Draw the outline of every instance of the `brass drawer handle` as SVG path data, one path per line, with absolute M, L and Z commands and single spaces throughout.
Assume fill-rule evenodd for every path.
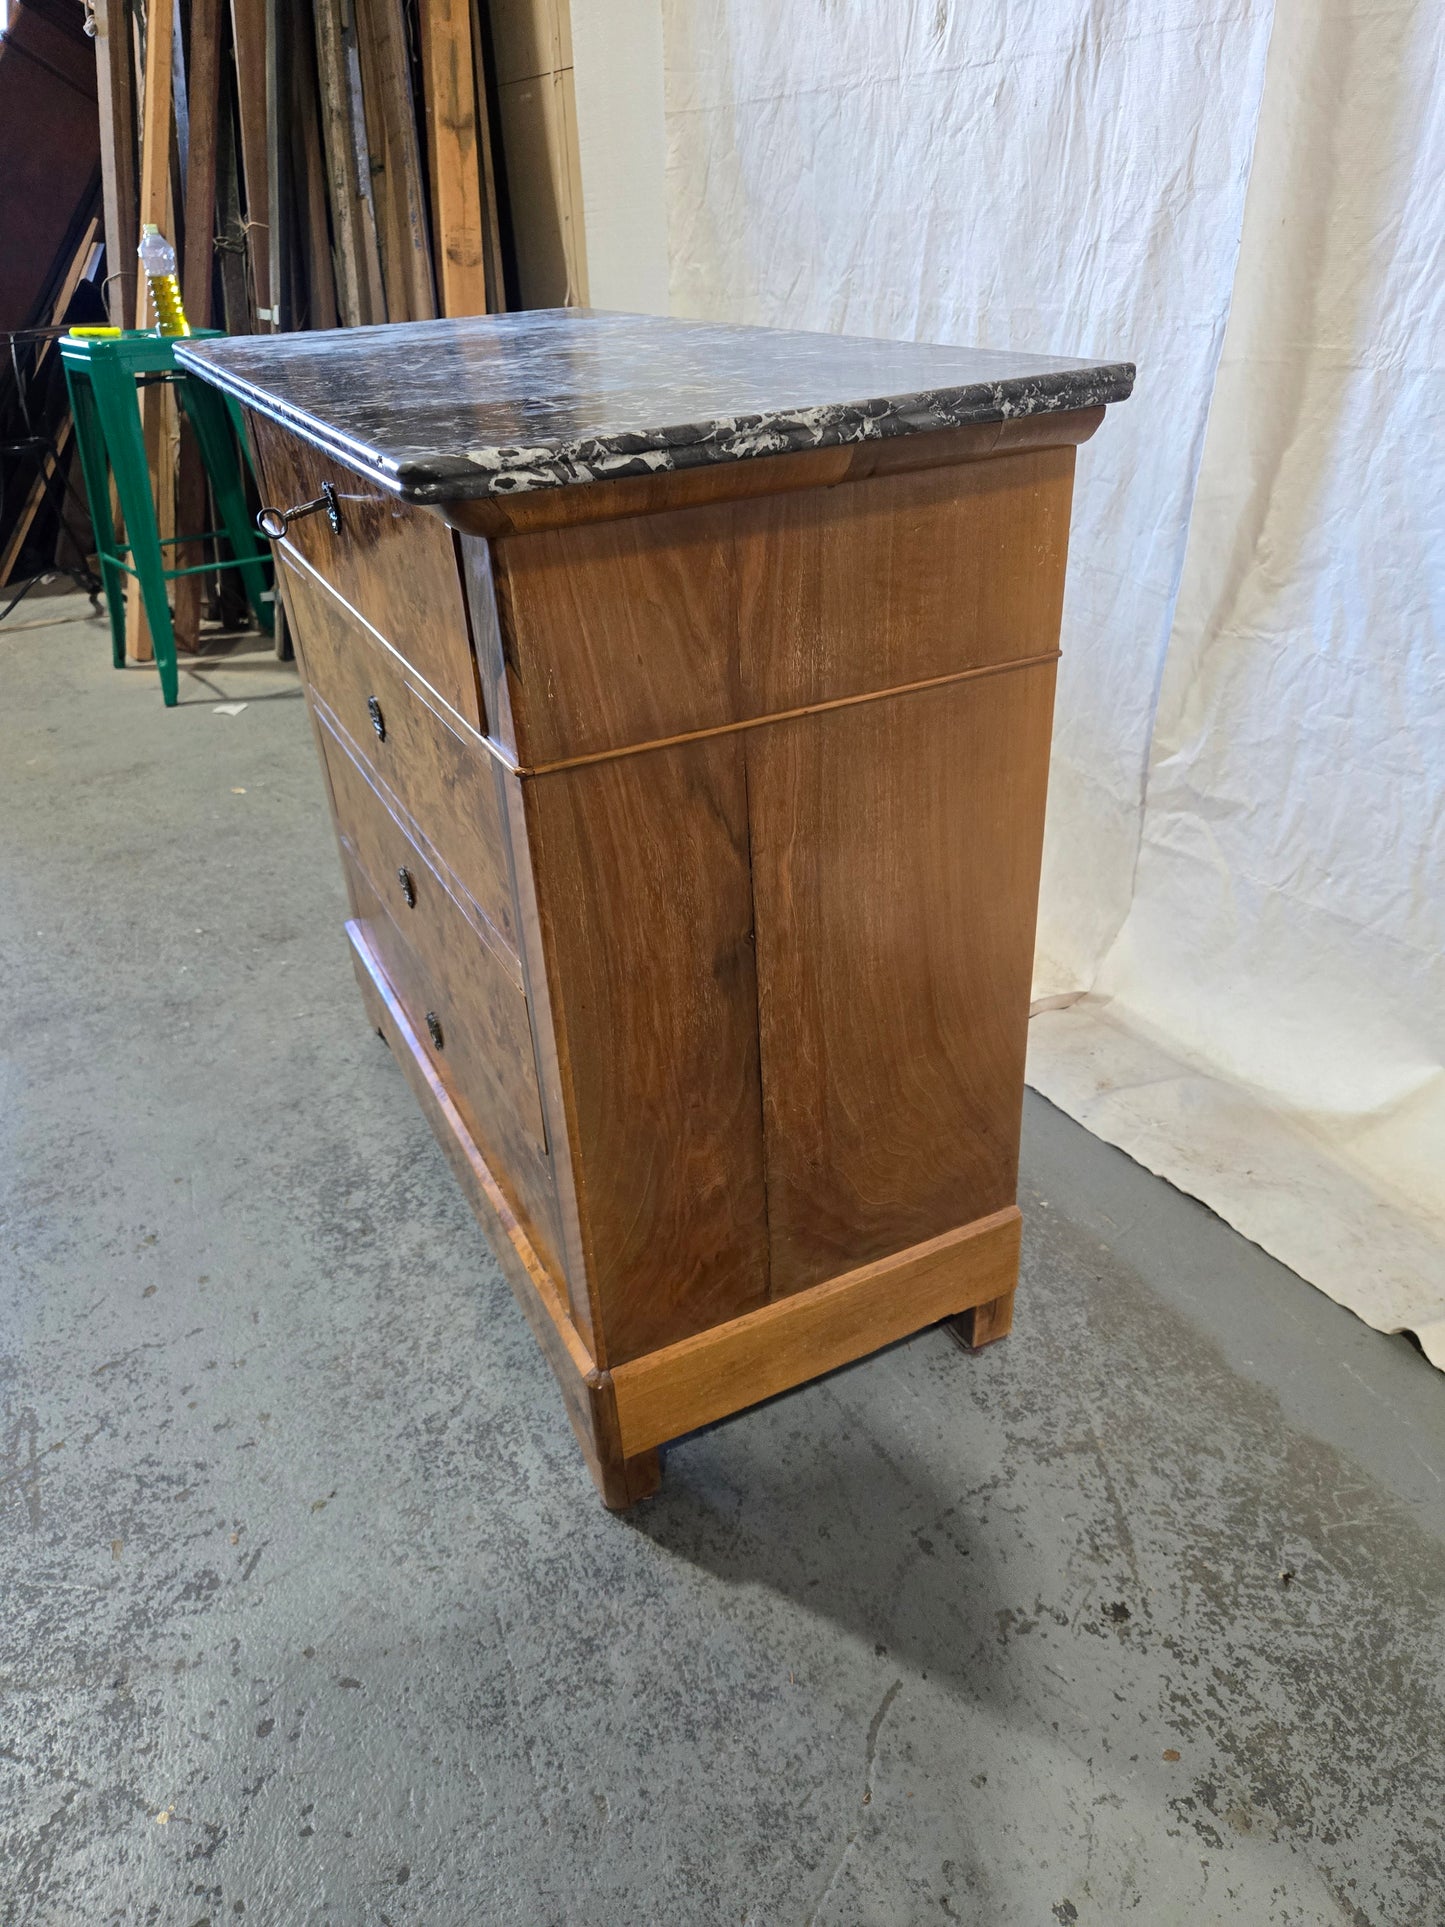
M 278 540 L 284 536 L 290 523 L 324 509 L 333 534 L 341 533 L 341 521 L 338 496 L 333 484 L 324 481 L 321 494 L 313 500 L 284 510 L 271 506 L 262 506 L 255 519 L 258 530 L 269 539 Z
M 436 1012 L 428 1011 L 425 1017 L 425 1022 L 432 1044 L 436 1050 L 441 1051 L 444 1047 L 442 1026 Z
M 386 730 L 383 712 L 380 704 L 375 695 L 369 695 L 367 699 L 367 709 L 375 735 L 381 742 L 386 740 Z
M 417 897 L 414 878 L 408 868 L 404 866 L 399 866 L 397 873 L 403 900 L 408 908 L 415 908 Z

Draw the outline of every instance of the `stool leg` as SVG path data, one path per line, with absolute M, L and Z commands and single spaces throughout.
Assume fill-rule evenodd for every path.
M 66 368 L 73 420 L 110 623 L 113 666 L 123 669 L 125 662 L 124 573 L 115 561 L 105 559 L 116 554 L 116 534 L 110 510 L 109 469 L 90 379 L 84 374 L 74 375 Z
M 93 384 L 96 402 L 117 484 L 119 498 L 129 538 L 131 561 L 137 574 L 166 706 L 175 706 L 178 695 L 176 651 L 167 598 L 165 574 L 133 376 L 97 368 Z
M 273 626 L 272 604 L 267 600 L 267 562 L 254 534 L 246 510 L 245 494 L 225 403 L 213 389 L 188 377 L 181 385 L 181 397 L 193 427 L 212 486 L 219 514 L 259 626 L 269 634 Z

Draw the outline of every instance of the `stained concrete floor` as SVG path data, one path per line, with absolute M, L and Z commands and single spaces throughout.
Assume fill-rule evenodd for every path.
M 291 675 L 259 655 L 185 677 L 183 707 L 166 715 L 149 674 L 112 672 L 95 622 L 0 632 L 0 1589 L 0 1919 L 10 1924 L 572 1923 L 845 1927 L 852 1923 L 1438 1923 L 1444 1921 L 1445 1383 L 1404 1341 L 1375 1335 L 1167 1186 L 1032 1098 L 1026 1112 L 1024 1277 L 1015 1337 L 974 1359 L 934 1331 L 672 1449 L 661 1496 L 620 1520 L 596 1503 L 549 1377 L 392 1062 L 363 1022 L 340 936 L 342 894 L 306 719 Z M 27 603 L 27 621 L 86 608 Z

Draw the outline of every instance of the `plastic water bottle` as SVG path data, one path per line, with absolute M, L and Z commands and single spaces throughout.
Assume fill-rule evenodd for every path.
M 156 224 L 144 225 L 138 256 L 145 274 L 157 320 L 156 333 L 166 337 L 187 337 L 191 330 L 184 311 L 176 269 L 177 263 L 174 247 L 161 233 Z

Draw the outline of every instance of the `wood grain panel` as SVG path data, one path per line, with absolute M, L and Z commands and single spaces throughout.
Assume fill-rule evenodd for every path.
M 888 1259 L 860 1268 L 618 1368 L 612 1374 L 623 1453 L 637 1453 L 789 1389 L 977 1304 L 1010 1296 L 1017 1273 L 1021 1218 L 1012 1207 Z
M 561 1077 L 569 1115 L 574 1186 L 606 1365 L 616 1364 L 765 1302 L 768 1293 L 756 1007 L 743 748 L 738 738 L 728 737 L 530 780 L 524 800 Z
M 305 678 L 377 779 L 410 820 L 409 826 L 438 866 L 452 871 L 489 921 L 494 941 L 509 954 L 516 973 L 517 933 L 505 829 L 499 804 L 493 760 L 482 741 L 433 702 L 400 658 L 335 599 L 311 569 L 284 542 L 276 545 L 278 576 Z
M 780 495 L 736 507 L 734 547 L 745 714 L 759 715 L 1050 651 L 1058 646 L 1074 462 L 1073 447 L 1061 447 L 931 471 L 854 482 L 842 488 Z
M 520 1131 L 519 1140 L 545 1155 L 546 1137 L 524 995 L 491 948 L 479 941 L 474 923 L 391 810 L 354 755 L 322 718 L 320 731 L 339 835 L 370 881 L 377 898 L 476 1041 L 479 1056 Z M 494 1131 L 483 1133 L 494 1152 L 505 1149 Z
M 525 764 L 542 763 L 728 721 L 738 714 L 737 621 L 730 508 L 724 506 L 540 534 L 496 543 L 493 557 L 518 758 Z
M 266 502 L 284 509 L 319 497 L 323 482 L 331 482 L 340 497 L 341 531 L 334 534 L 324 511 L 291 523 L 286 540 L 336 593 L 395 649 L 424 681 L 474 729 L 486 729 L 453 533 L 434 512 L 405 504 L 366 478 L 253 412 L 248 418 Z
M 747 732 L 772 1292 L 779 1297 L 1011 1205 L 1015 1194 L 1025 1044 L 1054 677 L 1051 663 Z
M 1049 652 L 1057 647 L 1074 462 L 1072 444 L 941 468 L 877 476 L 840 485 L 503 539 L 492 552 L 507 685 L 490 706 L 512 712 L 508 740 L 523 765 L 547 765 Z M 474 603 L 492 615 L 480 559 L 469 564 Z
M 357 857 L 354 843 L 342 836 L 343 868 L 356 917 L 418 1036 L 420 1048 L 447 1089 L 543 1260 L 563 1285 L 552 1175 L 540 1137 L 525 999 L 489 965 L 488 952 L 473 942 L 465 955 L 465 925 L 431 936 L 429 958 L 415 945 L 416 925 L 402 933 Z M 441 1040 L 438 1045 L 426 1025 L 429 1013 L 435 1018 Z

